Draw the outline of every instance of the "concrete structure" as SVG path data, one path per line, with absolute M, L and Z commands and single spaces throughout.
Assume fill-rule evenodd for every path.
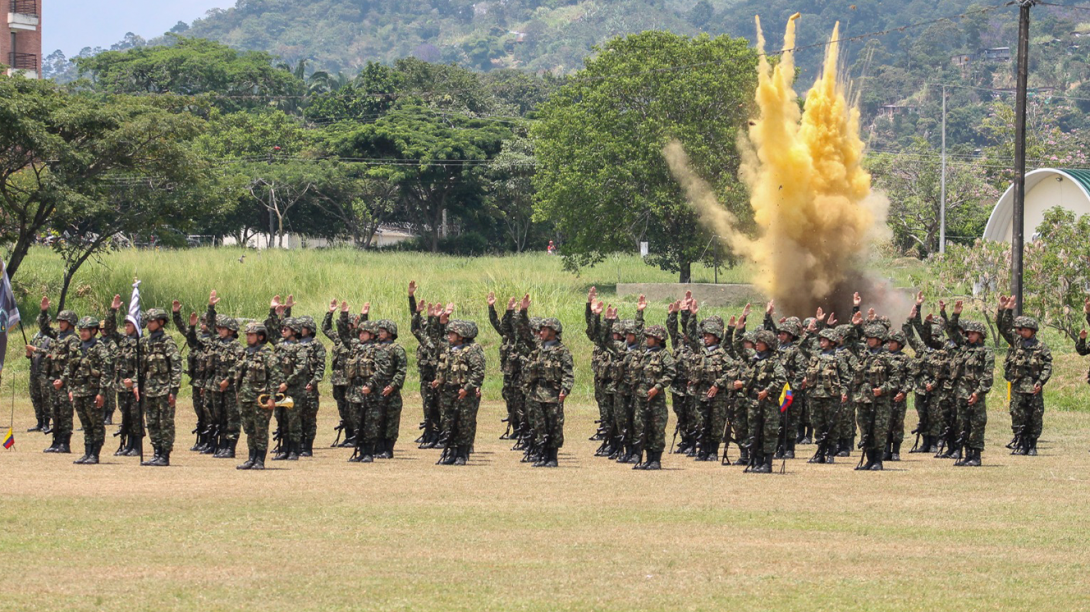
M 299 234 L 285 233 L 283 240 L 283 249 L 352 247 L 351 240 L 331 240 L 324 238 L 311 237 Z M 402 229 L 390 226 L 380 226 L 372 240 L 372 248 L 388 247 L 416 237 L 415 235 Z M 252 236 L 247 240 L 246 247 L 256 249 L 278 248 L 276 236 L 260 233 Z M 224 246 L 234 246 L 238 243 L 235 238 L 227 236 L 223 240 Z
M 687 284 L 667 283 L 618 283 L 615 291 L 619 297 L 644 295 L 651 303 L 676 300 L 683 295 L 685 291 L 692 291 L 693 296 L 699 303 L 714 306 L 741 306 L 747 303 L 762 303 L 767 299 L 751 284 L 718 284 L 696 283 Z
M 1044 214 L 1048 209 L 1059 206 L 1072 211 L 1078 216 L 1090 214 L 1090 169 L 1062 169 L 1041 168 L 1027 173 L 1025 191 L 1024 237 L 1029 241 L 1044 218 Z M 1013 184 L 999 200 L 993 211 L 985 229 L 984 238 L 996 241 L 1010 242 L 1012 238 L 1013 218 Z
M 40 78 L 42 57 L 41 0 L 0 0 L 6 7 L 6 28 L 0 29 L 0 62 L 8 66 L 7 75 L 11 75 L 18 72 L 29 78 Z

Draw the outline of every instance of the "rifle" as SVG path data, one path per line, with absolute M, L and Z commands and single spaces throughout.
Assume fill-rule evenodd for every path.
M 444 440 L 444 446 L 440 458 L 435 465 L 442 465 L 446 459 L 448 459 L 453 448 L 454 433 L 458 430 L 459 411 L 457 408 L 457 399 L 455 403 L 456 408 L 453 410 L 452 421 L 448 430 L 443 434 Z
M 725 428 L 722 438 L 724 443 L 723 455 L 721 459 L 721 465 L 730 466 L 732 464 L 728 457 L 729 446 L 732 440 L 737 444 L 738 444 L 737 440 L 734 440 L 732 422 L 732 420 L 728 418 L 726 421 Z
M 339 423 L 334 429 L 336 433 L 336 437 L 334 442 L 331 446 L 331 448 L 336 448 L 339 444 L 342 433 L 346 426 L 343 418 Z
M 675 426 L 675 431 L 674 431 L 670 447 L 669 454 L 674 454 L 674 450 L 676 445 L 677 438 L 680 428 L 680 421 L 679 419 Z

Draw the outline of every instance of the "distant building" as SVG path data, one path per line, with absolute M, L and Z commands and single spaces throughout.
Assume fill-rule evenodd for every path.
M 29 78 L 40 78 L 42 57 L 41 0 L 0 0 L 9 4 L 6 19 L 7 26 L 5 32 L 0 32 L 0 62 L 8 66 L 7 75 L 11 75 L 18 72 Z
M 1025 198 L 1023 231 L 1027 241 L 1031 238 L 1042 221 L 1047 210 L 1058 206 L 1074 212 L 1078 216 L 1090 214 L 1090 169 L 1063 169 L 1041 168 L 1027 173 L 1025 181 Z M 1000 198 L 989 219 L 983 237 L 989 240 L 1010 242 L 1012 237 L 1013 221 L 1013 185 Z
M 979 50 L 979 55 L 985 62 L 1010 62 L 1012 58 L 1010 47 L 998 47 Z
M 960 68 L 967 67 L 971 64 L 972 56 L 967 54 L 961 54 L 952 56 L 951 61 L 952 65 Z
M 889 105 L 885 105 L 881 107 L 881 111 L 884 116 L 892 120 L 896 115 L 900 115 L 910 113 L 914 113 L 918 110 L 916 106 L 908 105 L 900 105 L 893 104 Z

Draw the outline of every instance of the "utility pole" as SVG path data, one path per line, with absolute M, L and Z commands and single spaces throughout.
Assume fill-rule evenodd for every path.
M 939 248 L 939 254 L 945 253 L 946 231 L 946 166 L 947 162 L 946 151 L 946 122 L 947 118 L 946 107 L 946 85 L 942 86 L 942 146 L 941 169 L 940 221 Z
M 1015 302 L 1015 315 L 1022 315 L 1023 302 L 1024 207 L 1025 201 L 1026 129 L 1030 9 L 1038 0 L 1018 0 L 1020 12 L 1019 22 L 1015 140 L 1015 176 L 1012 233 L 1012 274 L 1011 289 Z

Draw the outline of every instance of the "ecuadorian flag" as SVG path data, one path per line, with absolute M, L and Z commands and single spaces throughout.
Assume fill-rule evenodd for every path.
M 13 431 L 10 427 L 3 440 L 3 447 L 6 449 L 11 449 L 14 445 L 15 441 L 14 440 Z
M 780 404 L 780 412 L 783 413 L 790 407 L 793 402 L 793 392 L 788 382 L 785 384 L 779 398 Z

